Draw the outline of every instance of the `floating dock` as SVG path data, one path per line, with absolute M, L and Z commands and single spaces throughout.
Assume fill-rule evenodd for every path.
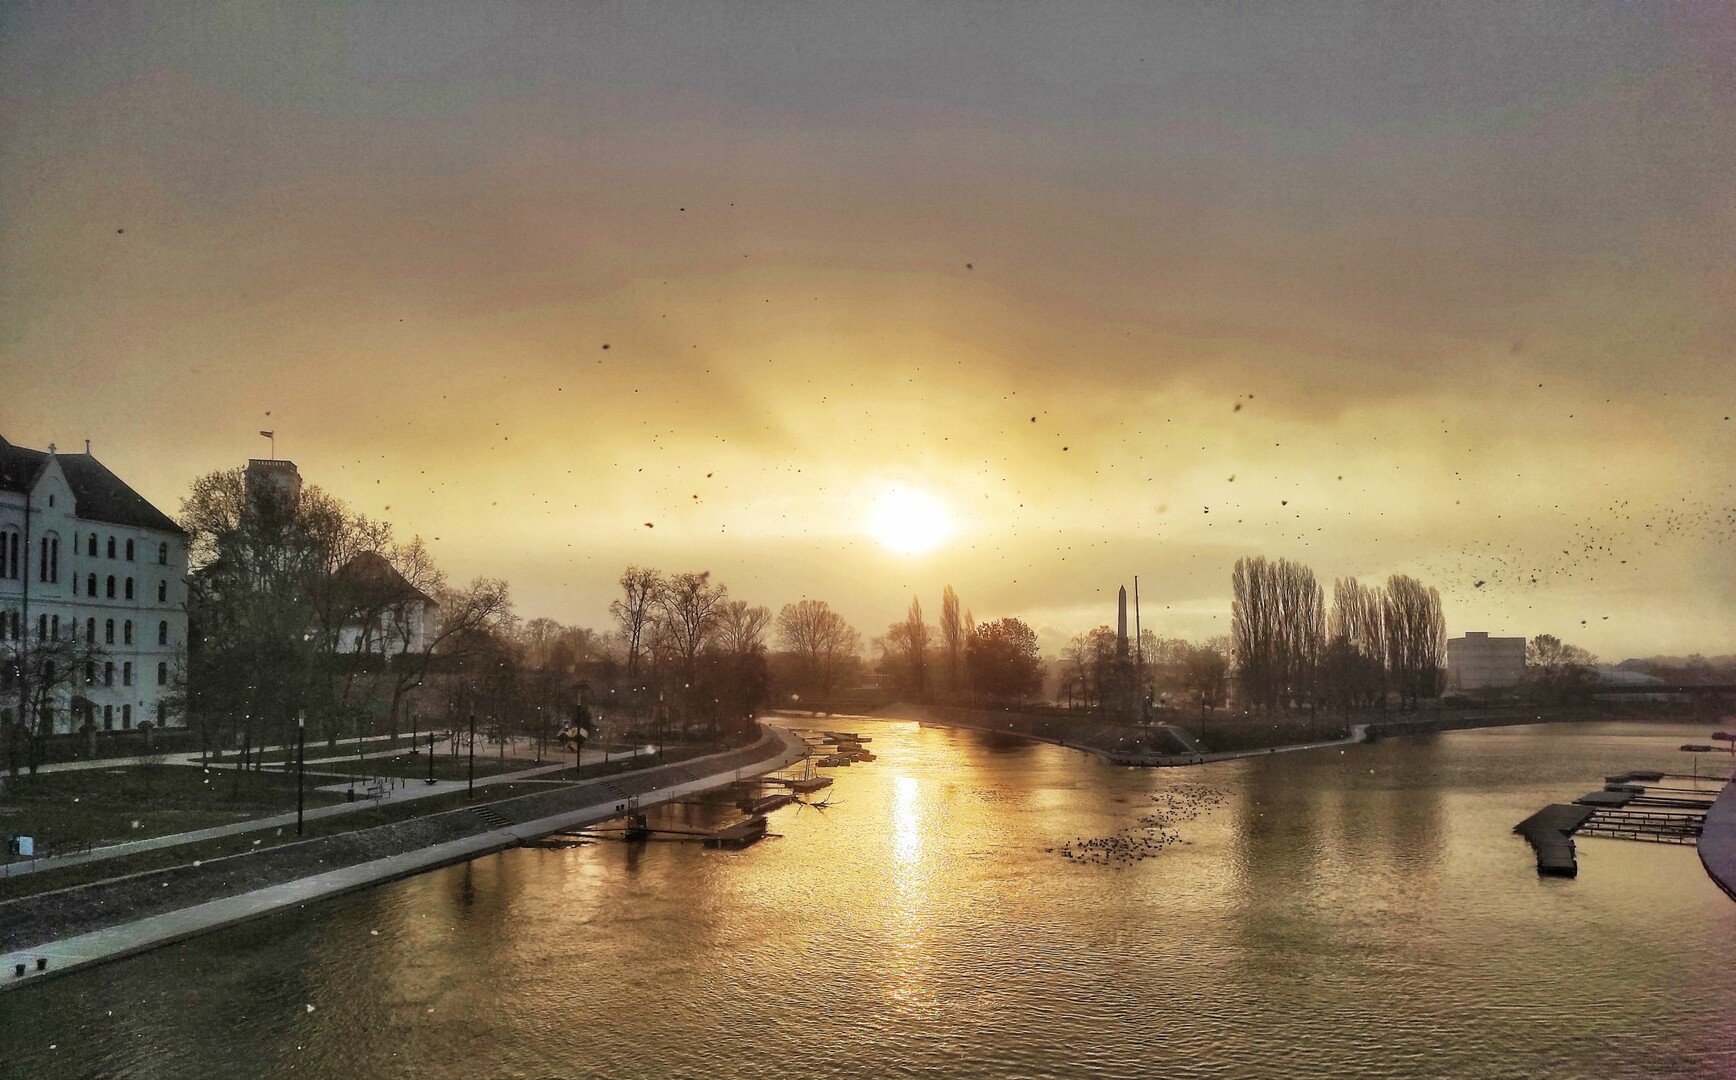
M 1540 875 L 1573 877 L 1577 875 L 1576 853 L 1571 835 L 1596 813 L 1596 807 L 1574 804 L 1551 804 L 1516 825 L 1514 831 L 1525 837 L 1536 853 L 1537 871 Z
M 742 812 L 752 815 L 764 815 L 789 804 L 795 801 L 793 794 L 777 793 L 755 797 L 746 797 L 737 801 L 736 805 Z
M 702 838 L 705 847 L 736 849 L 745 848 L 763 838 L 767 833 L 768 822 L 765 816 L 757 814 L 747 819 L 714 831 Z

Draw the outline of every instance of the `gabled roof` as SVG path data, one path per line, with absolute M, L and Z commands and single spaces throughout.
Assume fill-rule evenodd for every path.
M 383 556 L 377 552 L 365 552 L 356 556 L 333 573 L 333 579 L 340 584 L 347 583 L 370 589 L 378 589 L 406 600 L 418 600 L 430 604 L 437 603 L 412 584 Z
M 173 520 L 140 495 L 90 454 L 57 454 L 56 458 L 73 493 L 78 517 L 85 520 L 178 533 L 183 532 Z M 28 494 L 46 465 L 49 456 L 46 452 L 15 446 L 0 436 L 0 490 Z

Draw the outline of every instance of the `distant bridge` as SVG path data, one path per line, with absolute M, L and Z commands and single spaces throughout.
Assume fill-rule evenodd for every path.
M 1716 695 L 1736 694 L 1736 684 L 1667 684 L 1645 685 L 1615 684 L 1591 684 L 1585 688 L 1594 694 L 1673 694 L 1718 696 Z

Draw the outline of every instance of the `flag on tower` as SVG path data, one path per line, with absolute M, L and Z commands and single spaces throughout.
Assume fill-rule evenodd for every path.
M 263 430 L 259 432 L 260 436 L 270 438 L 274 438 L 274 432 Z

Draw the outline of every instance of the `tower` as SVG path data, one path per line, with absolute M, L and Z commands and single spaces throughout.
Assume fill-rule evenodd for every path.
M 1116 645 L 1118 661 L 1125 661 L 1128 656 L 1128 645 L 1127 592 L 1126 587 L 1122 586 L 1119 590 L 1118 603 L 1118 616 Z

